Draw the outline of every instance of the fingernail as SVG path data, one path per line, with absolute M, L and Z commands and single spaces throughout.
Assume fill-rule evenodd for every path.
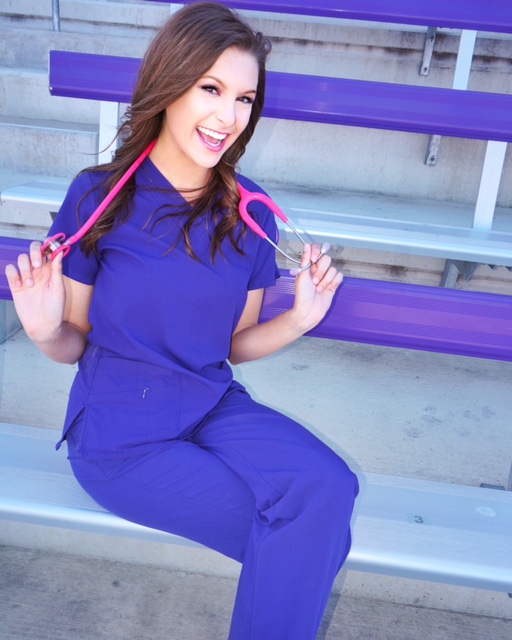
M 31 278 L 27 278 L 25 281 L 26 286 L 30 286 L 29 287 L 33 286 L 34 283 L 32 279 Z

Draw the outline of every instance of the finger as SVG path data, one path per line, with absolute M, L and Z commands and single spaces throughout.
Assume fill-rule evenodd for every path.
M 311 245 L 311 261 L 312 263 L 316 263 L 318 261 L 322 254 L 321 248 L 321 244 L 315 243 Z
M 32 267 L 30 258 L 28 254 L 20 254 L 18 257 L 18 267 L 20 274 L 22 283 L 29 287 L 33 286 L 34 282 L 33 278 Z
M 319 284 L 322 280 L 330 267 L 332 261 L 330 256 L 324 254 L 317 262 L 312 265 L 311 271 L 313 279 L 314 284 Z
M 344 278 L 344 274 L 340 272 L 336 272 L 336 275 L 331 282 L 326 288 L 332 291 L 335 292 L 342 283 Z
M 334 292 L 341 283 L 343 279 L 343 274 L 337 270 L 333 265 L 327 271 L 317 286 L 317 292 L 326 289 Z
M 300 267 L 302 268 L 306 267 L 310 264 L 311 260 L 311 248 L 312 250 L 311 244 L 307 243 L 305 243 L 303 247 L 303 251 L 302 253 Z
M 42 256 L 41 252 L 42 242 L 35 241 L 30 244 L 30 250 L 29 248 L 30 255 L 30 259 L 34 268 L 39 268 L 42 264 Z
M 55 277 L 62 278 L 62 266 L 64 255 L 64 251 L 58 251 L 52 258 L 50 263 L 51 267 L 51 275 L 52 279 L 57 278 Z
M 5 273 L 10 289 L 13 290 L 22 286 L 22 281 L 18 270 L 15 265 L 11 264 L 7 264 L 5 268 Z

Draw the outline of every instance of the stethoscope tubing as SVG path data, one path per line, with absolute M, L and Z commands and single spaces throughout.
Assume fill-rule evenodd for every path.
M 278 246 L 255 221 L 248 212 L 248 207 L 251 202 L 256 201 L 263 203 L 279 218 L 285 223 L 302 244 L 304 246 L 306 243 L 289 219 L 278 205 L 269 197 L 265 194 L 257 192 L 250 192 L 239 183 L 238 186 L 241 197 L 239 205 L 239 212 L 242 219 L 248 227 L 258 235 L 266 240 L 282 255 L 290 261 L 296 264 L 300 265 L 302 261 L 292 257 Z M 311 261 L 309 264 L 299 268 L 295 268 L 291 270 L 291 275 L 297 275 L 301 272 L 309 269 L 313 264 Z M 328 243 L 324 243 L 321 248 L 321 252 L 316 261 L 329 250 L 330 246 Z
M 65 234 L 61 233 L 57 234 L 46 240 L 41 249 L 43 255 L 50 255 L 52 260 L 62 251 L 65 257 L 70 250 L 71 246 L 80 240 L 85 236 L 98 220 L 126 183 L 136 171 L 152 150 L 156 143 L 156 140 L 150 144 L 131 166 L 102 201 L 84 225 L 73 235 L 66 239 Z
M 43 244 L 41 250 L 44 257 L 48 260 L 53 260 L 61 251 L 66 257 L 72 246 L 84 237 L 94 225 L 127 182 L 154 148 L 156 141 L 155 139 L 135 161 L 102 201 L 84 225 L 73 235 L 66 239 L 65 233 L 59 233 L 47 239 Z M 274 242 L 249 214 L 248 207 L 250 203 L 255 201 L 263 203 L 279 218 L 284 222 L 303 245 L 307 244 L 285 214 L 274 201 L 265 194 L 257 192 L 250 192 L 238 183 L 240 195 L 239 212 L 244 223 L 256 234 L 267 241 L 280 253 L 286 258 L 297 265 L 301 265 L 301 260 L 296 259 L 285 252 Z M 289 273 L 296 275 L 310 268 L 313 264 L 311 261 L 308 265 L 292 269 Z M 330 249 L 329 243 L 324 243 L 321 248 L 321 253 L 315 262 Z

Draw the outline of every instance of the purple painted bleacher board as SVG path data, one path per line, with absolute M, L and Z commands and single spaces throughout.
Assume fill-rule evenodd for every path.
M 488 140 L 512 141 L 512 95 L 446 89 L 294 74 L 269 72 L 264 115 L 268 117 L 441 135 Z M 140 63 L 139 59 L 56 51 L 50 51 L 50 90 L 53 95 L 129 103 Z
M 338 291 L 332 307 L 324 320 L 308 335 L 318 337 L 348 341 L 501 360 L 512 361 L 512 296 L 485 293 L 347 277 Z M 266 290 L 261 320 L 267 320 L 292 306 L 294 294 L 294 278 L 283 272 L 276 286 Z
M 67 97 L 127 103 L 131 101 L 141 60 L 137 58 L 124 57 L 53 50 L 49 52 L 49 88 L 52 95 Z
M 264 116 L 272 117 L 401 131 L 490 140 L 512 141 L 512 96 L 508 95 L 386 83 L 285 74 L 271 74 L 265 104 Z
M 422 2 L 415 0 L 224 0 L 225 4 L 235 9 L 260 11 L 368 21 L 405 24 L 496 32 L 512 32 L 512 3 L 507 0 L 429 0 Z M 181 0 L 186 4 L 195 0 Z M 158 2 L 168 2 L 168 0 L 151 0 Z
M 22 253 L 28 252 L 30 240 L 5 237 L 0 237 L 0 299 L 10 299 L 11 296 L 5 275 L 5 266 L 10 263 L 16 264 L 18 255 Z
M 345 278 L 343 285 L 338 291 L 334 303 L 325 319 L 308 335 L 324 338 L 501 360 L 512 361 L 512 296 L 473 292 L 363 279 Z M 290 308 L 294 297 L 294 278 L 284 272 L 275 286 L 266 291 L 261 316 L 263 322 Z M 19 253 L 27 251 L 30 241 L 10 238 L 0 238 L 0 299 L 11 299 L 10 293 L 4 273 L 5 265 L 11 262 L 15 263 Z

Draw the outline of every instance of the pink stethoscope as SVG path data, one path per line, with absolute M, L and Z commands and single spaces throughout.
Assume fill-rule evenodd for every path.
M 59 233 L 47 239 L 43 244 L 41 250 L 47 260 L 52 260 L 61 252 L 66 256 L 69 252 L 72 245 L 78 242 L 93 226 L 129 179 L 135 172 L 150 153 L 156 143 L 156 140 L 151 143 L 130 167 L 99 205 L 85 224 L 73 235 L 66 239 L 65 233 Z M 255 200 L 264 204 L 289 227 L 302 244 L 306 244 L 282 210 L 267 196 L 261 193 L 250 192 L 238 184 L 241 199 L 239 205 L 239 212 L 242 219 L 252 231 L 267 241 L 278 251 L 289 260 L 300 266 L 301 261 L 290 256 L 275 244 L 248 213 L 248 205 Z M 303 271 L 307 270 L 314 264 L 311 262 L 303 267 L 294 268 L 290 270 L 291 275 L 297 275 Z M 328 251 L 330 247 L 329 243 L 324 243 L 321 248 L 321 252 L 317 260 Z

